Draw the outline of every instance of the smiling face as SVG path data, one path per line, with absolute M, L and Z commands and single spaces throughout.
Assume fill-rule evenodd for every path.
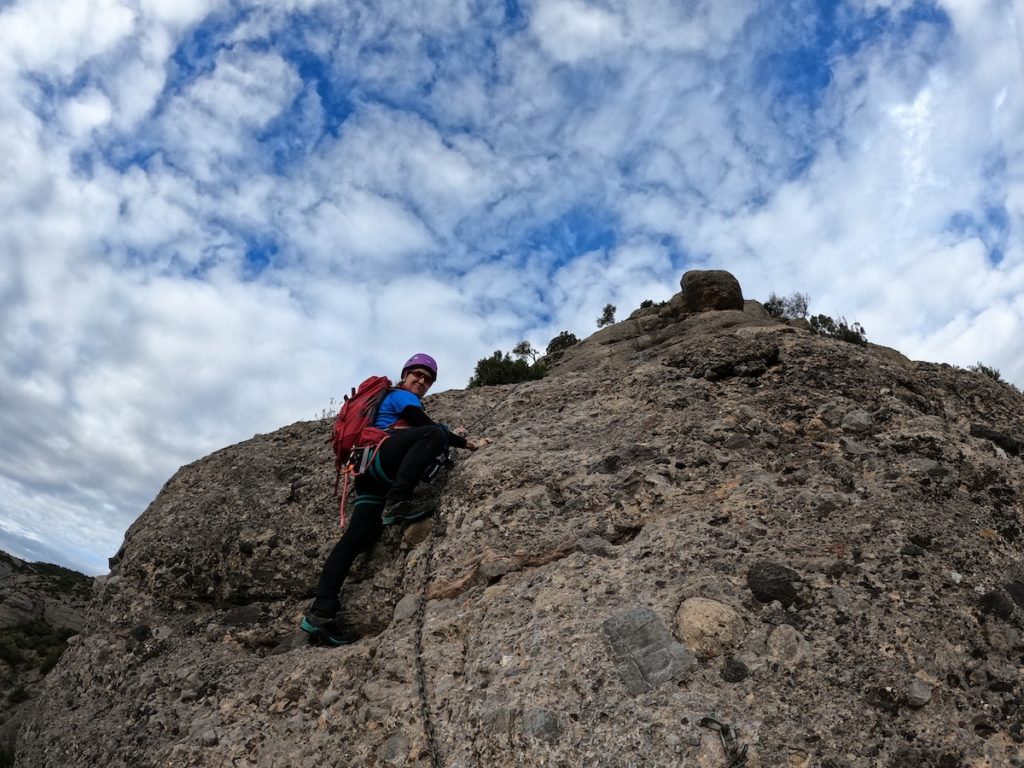
M 398 387 L 410 391 L 418 397 L 422 398 L 433 383 L 433 374 L 426 368 L 417 367 L 407 370 Z

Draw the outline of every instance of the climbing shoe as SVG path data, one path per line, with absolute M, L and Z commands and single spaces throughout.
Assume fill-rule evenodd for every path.
M 382 512 L 382 524 L 390 525 L 400 522 L 414 522 L 422 519 L 432 514 L 433 508 L 428 504 L 418 504 L 410 499 L 394 501 L 388 500 Z
M 309 635 L 309 644 L 321 644 L 333 646 L 347 645 L 356 641 L 358 637 L 353 631 L 340 628 L 334 618 L 322 616 L 311 612 L 304 616 L 300 624 L 301 630 Z

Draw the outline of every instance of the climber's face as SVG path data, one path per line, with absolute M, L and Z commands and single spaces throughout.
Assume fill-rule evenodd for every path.
M 401 382 L 400 387 L 411 392 L 419 397 L 423 397 L 432 384 L 433 380 L 432 373 L 428 370 L 424 368 L 413 368 L 407 372 Z

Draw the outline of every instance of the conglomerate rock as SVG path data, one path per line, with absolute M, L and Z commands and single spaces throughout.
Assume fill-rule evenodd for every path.
M 978 373 L 908 360 L 892 350 L 823 338 L 755 310 L 686 313 L 677 300 L 642 310 L 567 350 L 544 381 L 436 394 L 426 406 L 436 418 L 492 438 L 492 444 L 462 458 L 439 493 L 436 520 L 386 532 L 374 553 L 356 568 L 343 596 L 345 616 L 366 635 L 352 646 L 329 650 L 290 642 L 324 557 L 338 534 L 328 422 L 299 423 L 228 448 L 181 469 L 129 531 L 110 577 L 101 581 L 84 629 L 47 680 L 34 720 L 21 736 L 17 765 L 36 766 L 726 766 L 723 744 L 704 716 L 733 726 L 751 767 L 1012 766 L 1024 761 L 1022 483 L 1024 396 Z M 698 598 L 729 631 L 716 646 L 693 607 Z M 432 751 L 424 710 L 437 740 Z

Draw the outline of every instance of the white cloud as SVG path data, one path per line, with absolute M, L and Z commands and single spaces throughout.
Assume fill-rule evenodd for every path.
M 212 72 L 192 83 L 181 95 L 174 98 L 159 119 L 163 145 L 174 150 L 168 153 L 173 161 L 182 166 L 199 182 L 210 182 L 224 178 L 233 162 L 242 159 L 247 165 L 254 160 L 260 166 L 260 157 L 251 157 L 256 148 L 253 133 L 263 128 L 290 105 L 301 89 L 300 82 L 292 67 L 277 54 L 263 54 L 246 51 L 227 51 L 220 55 Z
M 135 29 L 136 13 L 120 0 L 83 0 L 73 3 L 67 3 L 60 0 L 23 0 L 4 9 L 0 14 L 0 48 L 6 67 L 14 66 L 32 71 L 45 71 L 64 77 L 71 75 L 86 60 L 109 50 L 126 38 Z
M 312 170 L 320 184 L 328 186 L 339 184 L 358 186 L 414 209 L 426 228 L 444 238 L 450 237 L 462 219 L 482 208 L 499 194 L 501 183 L 495 176 L 495 166 L 501 162 L 484 143 L 469 136 L 457 135 L 446 138 L 427 122 L 414 116 L 377 108 L 366 108 L 350 118 L 340 139 Z M 379 227 L 371 221 L 370 228 L 360 234 L 367 242 L 391 237 L 389 229 Z M 428 244 L 419 236 L 409 247 L 424 248 Z
M 166 78 L 163 61 L 159 59 L 140 58 L 126 63 L 119 67 L 108 78 L 111 97 L 117 106 L 112 117 L 117 128 L 122 131 L 131 130 L 141 120 L 152 112 L 165 86 Z
M 66 104 L 64 111 L 67 129 L 74 139 L 79 140 L 94 129 L 108 123 L 112 116 L 111 101 L 100 91 L 96 89 L 91 89 L 80 94 Z
M 317 204 L 310 215 L 295 219 L 294 241 L 302 252 L 318 259 L 322 263 L 364 280 L 381 269 L 396 268 L 434 246 L 432 238 L 420 219 L 398 202 L 357 189 L 340 191 L 336 199 Z
M 572 63 L 587 58 L 595 57 L 621 44 L 624 38 L 620 19 L 615 14 L 580 0 L 540 0 L 531 21 L 532 28 L 546 51 L 557 61 Z
M 156 23 L 179 29 L 186 27 L 200 20 L 221 4 L 215 0 L 137 0 L 141 14 L 144 18 L 152 20 Z
M 551 338 L 562 330 L 571 330 L 582 338 L 596 330 L 596 321 L 605 305 L 611 303 L 617 307 L 616 320 L 622 320 L 646 299 L 663 300 L 677 290 L 679 276 L 670 256 L 663 247 L 647 242 L 637 241 L 624 244 L 608 253 L 597 251 L 583 254 L 559 269 L 553 275 L 551 288 L 545 292 L 545 306 L 557 309 L 548 328 Z
M 727 45 L 741 30 L 756 5 L 750 2 L 721 3 L 692 0 L 682 3 L 665 0 L 641 0 L 610 8 L 601 3 L 584 0 L 537 0 L 531 20 L 531 28 L 545 52 L 558 62 L 573 64 L 616 53 L 630 47 L 655 51 L 689 52 L 716 57 L 723 54 Z

